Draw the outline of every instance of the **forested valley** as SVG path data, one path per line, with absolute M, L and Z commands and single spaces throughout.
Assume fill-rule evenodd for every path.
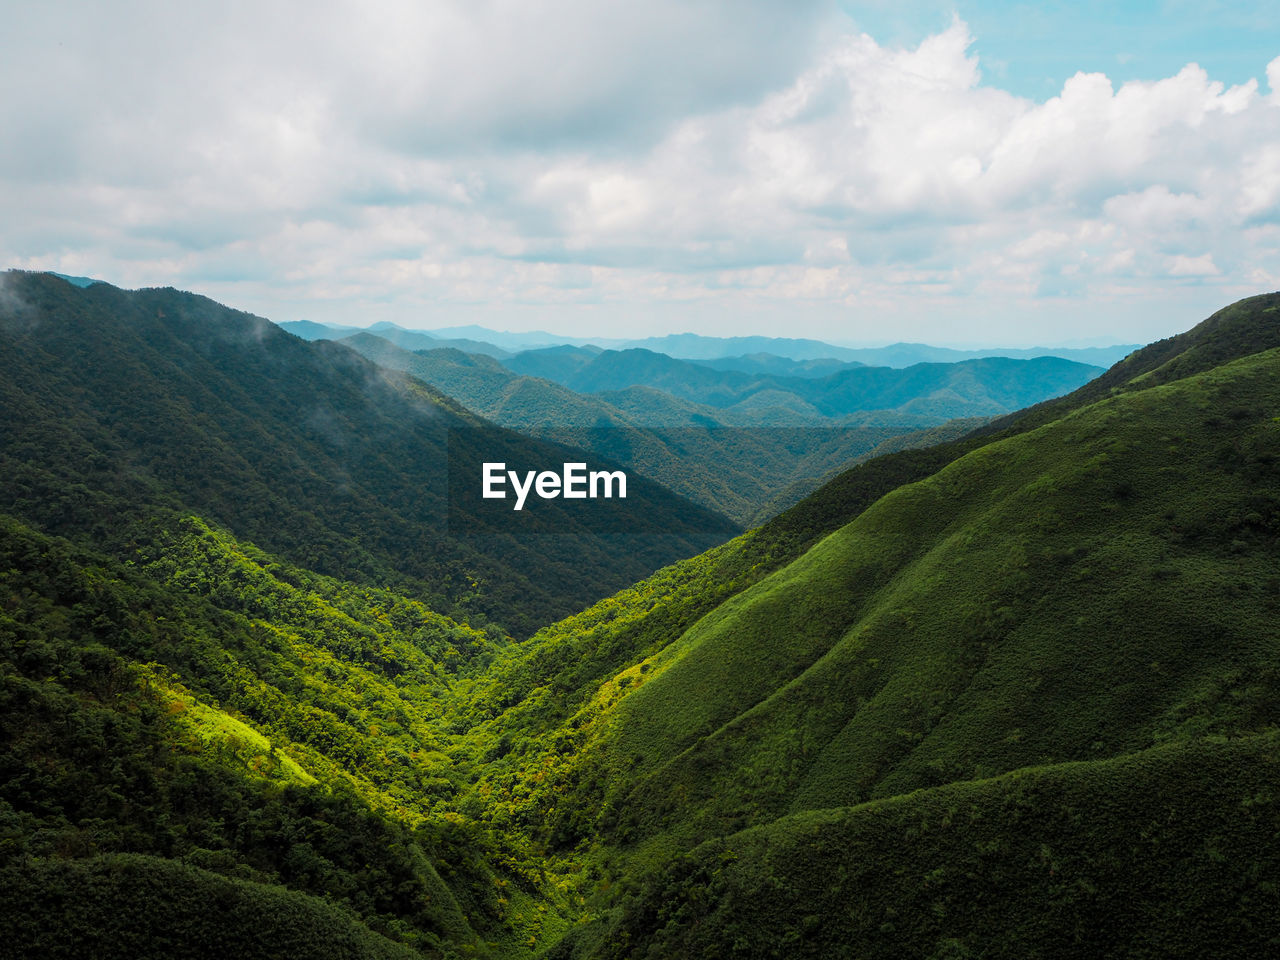
M 1265 956 L 1280 942 L 1280 294 L 1242 300 L 1181 335 L 1145 347 L 1073 391 L 925 445 L 869 457 L 751 529 L 656 482 L 635 483 L 644 535 L 593 531 L 565 509 L 556 536 L 450 535 L 445 495 L 448 431 L 461 431 L 499 459 L 561 460 L 571 448 L 498 427 L 406 371 L 377 365 L 343 344 L 301 341 L 263 320 L 179 291 L 78 287 L 49 274 L 6 273 L 0 308 L 0 884 L 1 956 L 423 958 Z

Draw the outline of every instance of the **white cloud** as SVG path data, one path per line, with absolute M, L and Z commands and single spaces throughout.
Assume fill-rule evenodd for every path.
M 1179 277 L 1195 277 L 1218 276 L 1221 272 L 1215 264 L 1211 254 L 1204 254 L 1197 257 L 1178 255 L 1168 259 L 1168 275 Z
M 123 283 L 194 286 L 285 320 L 327 308 L 362 319 L 414 320 L 457 304 L 522 307 L 609 304 L 613 315 L 672 323 L 665 307 L 681 304 L 680 322 L 752 316 L 766 331 L 810 321 L 813 334 L 853 309 L 923 316 L 1027 316 L 1046 300 L 1112 305 L 1077 313 L 1078 322 L 1110 322 L 1144 298 L 1159 301 L 1171 276 L 1220 285 L 1222 298 L 1272 275 L 1278 241 L 1267 229 L 1280 214 L 1280 57 L 1265 66 L 1269 96 L 1253 81 L 1227 89 L 1194 63 L 1160 81 L 1117 85 L 1099 73 L 1078 73 L 1044 103 L 1016 96 L 984 81 L 968 27 L 961 20 L 909 50 L 882 46 L 869 36 L 836 31 L 823 3 L 601 3 L 582 0 L 354 4 L 324 0 L 299 15 L 289 4 L 237 2 L 203 10 L 144 1 L 101 10 L 67 3 L 35 5 L 0 40 L 0 121 L 8 135 L 0 159 L 1 254 L 8 263 L 94 274 Z

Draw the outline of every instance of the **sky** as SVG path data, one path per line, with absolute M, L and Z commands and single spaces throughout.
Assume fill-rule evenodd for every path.
M 1238 297 L 1280 289 L 1280 22 L 1262 3 L 877 0 L 363 0 L 84 3 L 49 0 L 39 4 L 6 3 L 0 61 L 0 266 L 98 277 L 124 287 L 178 286 L 270 318 L 364 325 L 385 320 L 420 329 L 467 324 L 613 338 L 681 332 L 811 337 L 859 345 L 906 340 L 964 347 L 1142 343 L 1182 331 Z

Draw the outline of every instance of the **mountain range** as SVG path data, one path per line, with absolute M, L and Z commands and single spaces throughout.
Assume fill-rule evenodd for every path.
M 410 507 L 440 449 L 423 424 L 444 418 L 497 444 L 537 444 L 488 424 L 410 375 L 377 366 L 342 344 L 303 343 L 259 320 L 178 291 L 126 291 L 8 273 L 0 329 L 4 350 L 0 572 L 0 877 L 5 950 L 28 956 L 437 957 L 441 958 L 1267 956 L 1279 941 L 1280 596 L 1280 293 L 1237 302 L 1182 335 L 1144 347 L 1077 388 L 944 442 L 866 459 L 759 526 L 611 592 L 603 577 L 583 587 L 531 538 L 451 543 Z M 451 576 L 484 566 L 485 578 L 526 578 L 480 605 L 450 593 Z M 695 507 L 656 488 L 648 508 L 674 523 Z
M 832 421 L 846 425 L 867 422 L 867 414 L 896 415 L 902 422 L 916 416 L 921 426 L 960 416 L 987 416 L 1012 411 L 1045 398 L 1070 391 L 1100 373 L 1101 369 L 1054 357 L 1019 360 L 988 358 L 948 363 L 918 363 L 906 368 L 850 366 L 824 376 L 780 376 L 736 370 L 720 370 L 643 349 L 592 351 L 583 348 L 557 347 L 520 353 L 502 362 L 515 373 L 552 380 L 581 393 L 607 394 L 639 386 L 657 389 L 679 399 L 716 408 L 727 421 L 739 425 L 803 425 Z
M 1068 391 L 1102 371 L 1056 357 L 1027 360 L 989 359 L 915 366 L 902 370 L 839 364 L 836 374 L 809 369 L 804 376 L 786 377 L 760 371 L 718 370 L 645 350 L 563 346 L 528 351 L 503 359 L 446 348 L 409 350 L 417 341 L 400 338 L 400 345 L 366 331 L 339 340 L 380 365 L 406 371 L 505 427 L 590 450 L 630 467 L 688 498 L 745 525 L 763 520 L 798 500 L 837 471 L 873 454 L 957 436 L 989 418 Z
M 923 362 L 947 363 L 988 357 L 1031 358 L 1052 356 L 1092 365 L 1111 365 L 1140 345 L 971 349 L 957 349 L 901 342 L 882 347 L 849 347 L 811 339 L 754 336 L 716 337 L 687 333 L 645 338 L 569 337 L 545 332 L 517 333 L 470 325 L 429 330 L 409 330 L 384 321 L 365 328 L 336 324 L 320 324 L 310 321 L 285 321 L 280 326 L 305 339 L 335 339 L 365 331 L 375 333 L 411 349 L 430 349 L 420 338 L 430 338 L 436 347 L 452 347 L 499 357 L 550 347 L 567 346 L 617 350 L 643 349 L 681 359 L 695 360 L 711 365 L 729 364 L 723 368 L 756 370 L 761 362 L 772 367 L 771 372 L 799 375 L 809 364 L 827 362 L 877 366 L 904 367 Z M 420 339 L 412 348 L 403 338 L 410 334 Z
M 52 276 L 7 274 L 8 317 L 0 366 L 0 400 L 8 414 L 0 427 L 0 508 L 57 535 L 111 526 L 114 536 L 157 510 L 191 510 L 274 553 L 319 572 L 410 590 L 445 611 L 482 615 L 517 633 L 526 632 L 695 549 L 712 545 L 737 532 L 733 523 L 636 476 L 626 502 L 649 532 L 637 538 L 588 528 L 563 499 L 538 505 L 560 535 L 536 541 L 499 536 L 499 543 L 478 545 L 470 537 L 449 537 L 449 457 L 475 448 L 487 459 L 538 468 L 581 459 L 583 453 L 501 430 L 419 381 L 376 366 L 344 346 L 327 341 L 303 342 L 264 320 L 170 288 L 127 292 L 100 282 L 80 289 Z
M 524 433 L 589 450 L 631 468 L 695 502 L 745 524 L 767 518 L 819 486 L 830 474 L 890 445 L 900 448 L 957 436 L 985 422 L 983 418 L 956 419 L 946 415 L 972 409 L 954 392 L 931 415 L 883 411 L 852 425 L 837 424 L 816 414 L 796 419 L 763 407 L 728 410 L 679 398 L 651 386 L 634 385 L 611 393 L 580 393 L 546 378 L 516 374 L 494 358 L 447 349 L 408 351 L 365 332 L 338 341 L 381 365 L 410 373 L 499 424 Z M 1063 392 L 1062 382 L 1032 370 L 1034 400 Z M 1007 371 L 998 370 L 972 377 L 974 390 L 995 390 L 1012 380 Z M 926 380 L 915 387 L 936 397 L 941 389 Z M 601 361 L 628 357 L 611 351 L 598 353 Z M 759 383 L 743 374 L 731 374 L 740 384 Z M 1086 380 L 1092 368 L 1084 368 L 1071 383 Z M 1011 407 L 1000 405 L 980 408 L 1003 413 Z M 684 364 L 664 357 L 663 365 Z M 717 383 L 722 375 L 708 374 Z

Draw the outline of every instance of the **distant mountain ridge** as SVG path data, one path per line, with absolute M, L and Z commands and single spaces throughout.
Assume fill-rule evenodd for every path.
M 681 400 L 703 404 L 736 416 L 738 425 L 750 422 L 754 411 L 785 410 L 794 424 L 818 423 L 825 419 L 843 422 L 874 410 L 937 418 L 934 423 L 953 417 L 998 415 L 1074 389 L 1103 371 L 1098 368 L 1050 356 L 1024 360 L 990 357 L 947 363 L 919 363 L 907 368 L 841 366 L 836 372 L 818 376 L 784 376 L 733 369 L 720 369 L 641 348 L 599 351 L 574 346 L 525 351 L 501 362 L 516 373 L 549 379 L 582 393 L 593 394 L 619 391 L 640 386 L 659 389 Z
M 374 361 L 415 375 L 485 416 L 513 429 L 589 449 L 631 466 L 685 496 L 742 522 L 758 522 L 816 487 L 824 478 L 900 437 L 902 447 L 921 442 L 907 435 L 961 419 L 945 434 L 927 434 L 933 442 L 977 426 L 984 419 L 1069 390 L 1099 371 L 1051 357 L 1027 361 L 994 358 L 951 365 L 922 365 L 904 370 L 844 366 L 830 377 L 784 378 L 738 371 L 721 371 L 639 348 L 619 351 L 563 346 L 527 351 L 502 361 L 447 348 L 407 352 L 372 333 L 362 333 L 340 340 Z
M 772 426 L 759 423 L 734 429 L 733 420 L 712 407 L 676 399 L 651 387 L 635 387 L 609 394 L 582 394 L 547 379 L 516 374 L 494 358 L 448 349 L 409 352 L 369 332 L 340 340 L 376 363 L 412 374 L 458 400 L 470 410 L 523 433 L 587 449 L 631 467 L 684 496 L 744 524 L 761 520 L 809 492 L 830 474 L 898 437 L 909 446 L 912 422 L 837 428 L 814 417 L 809 425 Z M 978 425 L 982 420 L 954 425 L 952 436 Z
M 487 341 L 462 338 L 445 338 L 423 331 L 407 330 L 394 324 L 384 322 L 376 323 L 367 328 L 317 323 L 310 321 L 288 321 L 277 324 L 283 329 L 305 340 L 335 340 L 363 332 L 374 333 L 406 349 L 412 350 L 423 349 L 452 348 L 499 358 L 511 356 L 509 352 Z
M 686 333 L 636 339 L 562 336 L 545 332 L 513 333 L 472 325 L 426 330 L 410 330 L 384 322 L 366 328 L 288 320 L 280 325 L 305 339 L 336 338 L 365 330 L 382 335 L 404 347 L 406 343 L 387 335 L 386 330 L 423 335 L 445 341 L 436 346 L 462 346 L 463 340 L 473 345 L 469 352 L 517 354 L 524 351 L 566 346 L 621 350 L 639 348 L 681 359 L 707 362 L 720 369 L 742 369 L 758 372 L 771 365 L 780 374 L 789 366 L 781 361 L 807 362 L 829 360 L 875 366 L 904 367 L 923 362 L 950 362 L 991 357 L 1023 359 L 1052 356 L 1098 366 L 1110 366 L 1140 346 L 996 348 L 962 350 L 911 343 L 897 343 L 882 347 L 849 347 L 811 339 L 757 336 L 717 337 Z M 790 368 L 793 375 L 803 368 Z

